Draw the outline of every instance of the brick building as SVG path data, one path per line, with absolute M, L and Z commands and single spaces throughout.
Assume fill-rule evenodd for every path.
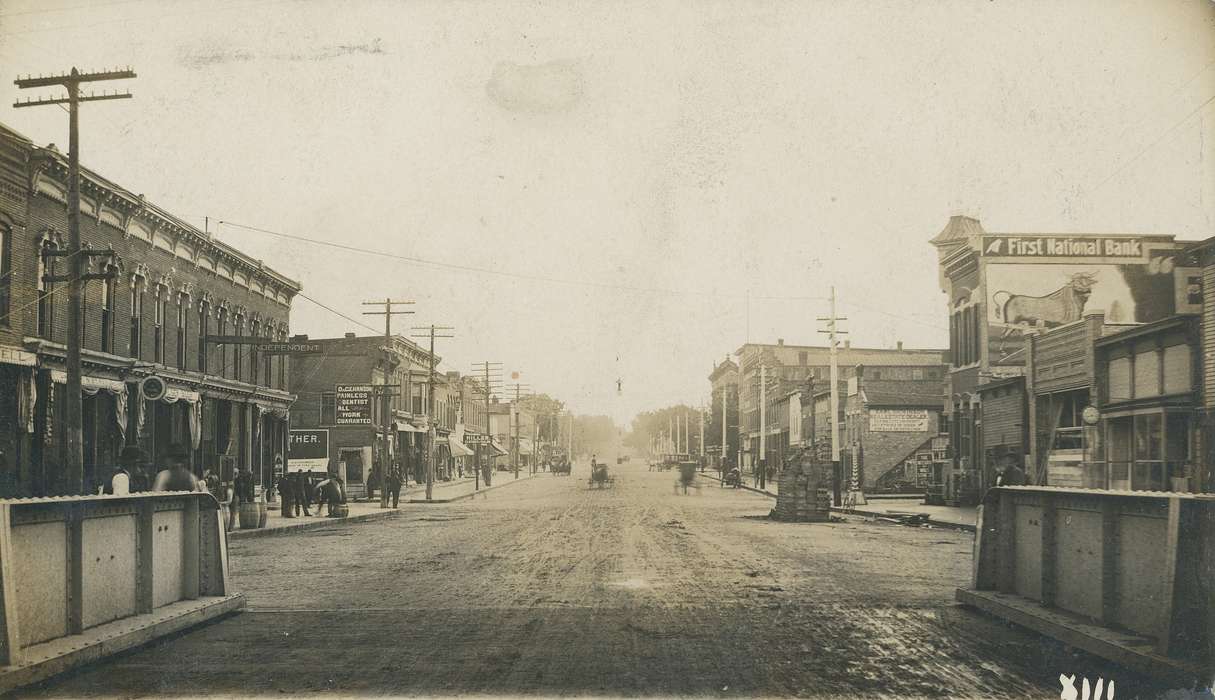
M 709 422 L 705 432 L 706 453 L 710 456 L 714 469 L 721 469 L 724 460 L 726 470 L 736 465 L 739 447 L 738 365 L 727 357 L 713 369 L 708 378 L 711 384 L 711 389 Z M 723 451 L 723 439 L 725 447 Z
M 852 369 L 844 405 L 845 416 L 842 461 L 849 465 L 848 476 L 855 475 L 861 490 L 875 490 L 894 480 L 894 475 L 905 475 L 907 462 L 926 450 L 931 452 L 934 440 L 941 434 L 946 365 L 940 363 L 936 366 L 905 366 L 889 365 L 878 367 L 859 365 Z
M 82 355 L 84 475 L 87 489 L 107 478 L 123 445 L 142 446 L 155 469 L 171 449 L 189 447 L 196 473 L 212 467 L 230 478 L 233 468 L 250 467 L 259 485 L 270 481 L 276 456 L 285 453 L 286 419 L 292 396 L 287 392 L 287 357 L 258 355 L 251 345 L 214 345 L 203 340 L 208 335 L 242 335 L 274 342 L 287 339 L 290 304 L 300 285 L 87 168 L 81 167 L 81 244 L 91 249 L 113 249 L 115 257 L 90 257 L 90 272 L 112 271 L 113 279 L 88 281 L 84 289 Z M 46 282 L 43 277 L 68 271 L 63 258 L 43 254 L 66 250 L 67 228 L 67 158 L 52 146 L 42 148 L 0 125 L 0 454 L 0 492 L 7 496 L 63 493 L 63 421 L 67 316 L 66 283 Z M 139 382 L 152 375 L 162 378 L 169 390 L 161 401 L 144 400 Z
M 984 420 L 984 399 L 994 399 L 1016 404 L 1011 384 L 984 390 L 984 386 L 1026 374 L 1028 336 L 1081 322 L 1088 312 L 1102 311 L 1105 325 L 1149 324 L 1178 314 L 1199 313 L 1202 304 L 1187 289 L 1200 283 L 1202 271 L 1173 236 L 1110 234 L 996 234 L 986 232 L 977 219 L 955 215 L 931 242 L 938 250 L 941 290 L 946 294 L 950 325 L 950 394 L 947 408 L 954 455 L 941 483 L 944 501 L 951 504 L 974 503 L 993 482 L 1004 461 L 1029 456 L 1029 433 L 1042 430 L 1038 403 L 1023 395 L 1027 416 L 1020 421 L 1026 438 L 1021 445 L 1014 445 L 1012 425 Z M 1043 464 L 1026 464 L 1027 473 L 1043 475 Z M 997 409 L 985 413 L 1009 419 L 1008 412 Z M 1080 385 L 1070 388 L 1058 385 L 1059 392 L 1086 390 Z M 1060 395 L 1058 407 L 1077 398 Z M 1050 360 L 1052 366 L 1066 361 L 1064 349 L 1058 360 Z
M 318 339 L 298 338 L 322 346 L 322 354 L 298 357 L 292 362 L 290 382 L 297 399 L 292 408 L 292 427 L 300 429 L 329 429 L 329 473 L 341 474 L 352 496 L 363 494 L 373 464 L 384 449 L 382 401 L 372 400 L 370 424 L 346 424 L 338 415 L 337 386 L 391 385 L 389 457 L 401 465 L 408 477 L 423 482 L 428 431 L 429 398 L 427 381 L 431 358 L 427 351 L 403 336 L 393 336 L 390 347 L 383 336 L 358 337 L 352 332 L 340 338 Z M 436 402 L 436 414 L 444 415 L 446 407 Z
M 775 345 L 750 343 L 743 345 L 734 353 L 738 358 L 738 397 L 743 468 L 749 470 L 759 458 L 760 446 L 759 434 L 760 424 L 759 404 L 761 367 L 766 378 L 765 399 L 772 401 L 811 381 L 830 383 L 830 351 L 828 347 L 786 345 L 781 338 Z M 904 349 L 901 342 L 894 349 L 853 348 L 848 342 L 837 349 L 838 379 L 847 380 L 856 364 L 874 367 L 896 366 L 940 368 L 946 351 L 939 349 Z M 764 446 L 769 462 L 775 464 L 779 443 L 765 438 Z M 768 427 L 769 436 L 780 432 Z

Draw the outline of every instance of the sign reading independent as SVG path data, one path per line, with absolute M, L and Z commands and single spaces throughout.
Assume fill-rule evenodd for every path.
M 330 432 L 326 429 L 292 429 L 289 434 L 287 472 L 308 472 L 312 471 L 327 472 L 329 461 L 328 438 Z
M 1042 258 L 1058 257 L 1143 259 L 1144 255 L 1142 240 L 1129 238 L 1010 236 L 986 236 L 983 240 L 983 256 Z
M 335 389 L 336 399 L 336 425 L 372 425 L 372 385 L 336 385 Z

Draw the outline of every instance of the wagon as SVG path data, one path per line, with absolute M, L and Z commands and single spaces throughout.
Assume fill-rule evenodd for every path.
M 610 486 L 614 484 L 614 477 L 610 476 L 608 470 L 608 465 L 605 463 L 592 463 L 592 473 L 587 486 L 594 488 L 602 488 L 606 486 Z

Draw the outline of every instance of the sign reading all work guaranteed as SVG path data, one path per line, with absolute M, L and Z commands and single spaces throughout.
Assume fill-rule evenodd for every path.
M 336 425 L 372 425 L 372 385 L 336 385 L 335 389 L 336 399 Z

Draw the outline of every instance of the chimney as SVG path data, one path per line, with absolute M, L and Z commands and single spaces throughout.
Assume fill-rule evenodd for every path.
M 294 335 L 290 337 L 291 341 L 301 342 L 306 341 L 310 338 L 307 334 L 300 334 L 298 335 Z
M 344 336 L 344 337 L 348 339 L 352 339 L 356 337 L 356 334 L 353 332 L 346 332 Z
M 897 341 L 897 349 L 901 351 L 902 349 L 903 351 L 903 341 L 899 340 L 901 341 Z
M 778 346 L 783 346 L 784 344 L 784 339 L 782 338 L 778 338 Z

